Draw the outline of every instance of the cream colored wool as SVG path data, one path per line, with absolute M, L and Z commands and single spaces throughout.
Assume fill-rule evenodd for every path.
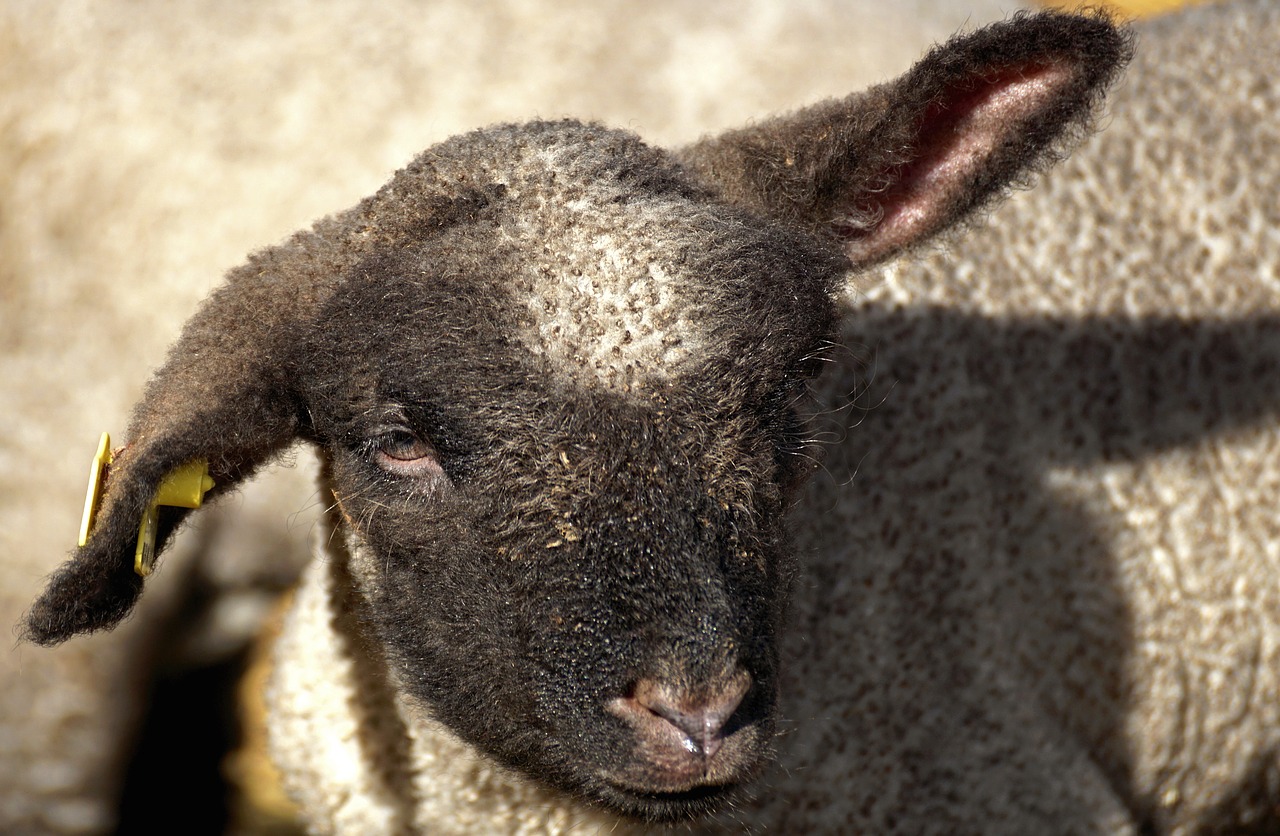
M 1019 194 L 945 253 L 892 266 L 849 296 L 845 340 L 868 364 L 825 379 L 828 400 L 859 390 L 854 426 L 828 466 L 841 485 L 815 484 L 799 526 L 813 555 L 809 593 L 801 596 L 796 652 L 811 660 L 793 685 L 794 752 L 789 775 L 827 775 L 851 763 L 868 776 L 896 772 L 877 798 L 865 797 L 883 833 L 894 817 L 904 833 L 949 828 L 929 815 L 941 787 L 992 800 L 992 814 L 1036 799 L 1038 782 L 1060 788 L 1090 774 L 1111 787 L 1079 785 L 1097 831 L 1112 831 L 1115 796 L 1149 817 L 1157 832 L 1240 831 L 1262 815 L 1274 827 L 1280 780 L 1280 549 L 1276 358 L 1280 345 L 1279 92 L 1271 72 L 1280 56 L 1280 6 L 1256 1 L 1168 16 L 1140 29 L 1138 55 L 1112 99 L 1106 128 L 1028 193 Z M 825 780 L 802 792 L 826 812 L 858 805 L 857 790 Z M 861 697 L 823 704 L 803 683 L 818 675 L 846 682 L 841 691 Z M 950 750 L 985 726 L 990 747 Z M 1035 752 L 1060 754 L 1061 772 Z
M 706 830 L 796 833 L 1025 833 L 1047 818 L 1063 833 L 1239 832 L 1274 826 L 1280 779 L 1280 542 L 1274 511 L 1280 487 L 1276 357 L 1280 356 L 1280 239 L 1277 90 L 1269 75 L 1280 54 L 1280 8 L 1258 0 L 1160 20 L 1143 29 L 1139 55 L 1114 100 L 1108 128 L 1034 189 L 1016 196 L 944 253 L 890 265 L 848 293 L 844 352 L 821 385 L 820 401 L 834 409 L 854 395 L 854 410 L 827 419 L 843 435 L 793 520 L 807 558 L 788 646 L 779 763 L 760 784 L 756 798 Z M 411 823 L 432 833 L 631 833 L 634 829 L 500 771 L 353 669 L 351 621 L 333 619 L 333 600 L 345 600 L 346 547 L 323 536 L 281 641 L 272 698 L 274 749 L 317 832 L 397 832 Z M 388 732 L 407 734 L 407 749 L 386 746 Z M 338 740 L 318 732 L 349 723 Z
M 654 142 L 673 142 L 887 78 L 955 29 L 999 18 L 1011 5 L 993 0 L 882 3 L 853 0 L 718 2 L 472 2 L 465 0 L 378 3 L 230 2 L 16 2 L 0 4 L 0 413 L 0 616 L 14 624 L 73 543 L 88 464 L 99 431 L 124 429 L 128 408 L 195 305 L 242 256 L 373 190 L 414 153 L 452 134 L 494 121 L 574 115 L 634 128 Z M 300 568 L 318 509 L 311 469 L 302 453 L 299 466 L 258 481 L 200 515 L 177 540 L 130 621 L 110 634 L 76 640 L 54 650 L 12 646 L 0 659 L 0 832 L 89 833 L 111 831 L 122 773 L 156 668 L 225 657 L 254 633 L 270 593 Z M 182 605 L 196 584 L 223 591 L 195 623 Z

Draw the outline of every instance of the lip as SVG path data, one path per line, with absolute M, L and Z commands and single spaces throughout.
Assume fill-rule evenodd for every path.
M 737 795 L 742 785 L 737 783 L 725 784 L 696 784 L 684 790 L 658 791 L 634 786 L 606 777 L 601 798 L 611 807 L 630 816 L 656 823 L 692 819 L 715 812 Z
M 620 790 L 641 797 L 667 797 L 676 798 L 686 795 L 704 793 L 721 788 L 734 786 L 737 782 L 706 780 L 702 771 L 690 772 L 684 777 L 669 776 L 666 780 L 647 780 L 642 783 L 618 778 L 616 774 L 603 776 L 608 784 Z

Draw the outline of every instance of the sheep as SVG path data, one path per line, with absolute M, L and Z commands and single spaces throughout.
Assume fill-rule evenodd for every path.
M 1002 829 L 976 817 L 993 814 L 1011 830 L 1043 811 L 1044 774 L 1055 753 L 1071 768 L 1087 810 L 1053 822 L 1086 822 L 1095 830 L 1265 827 L 1274 789 L 1272 626 L 1264 618 L 1275 589 L 1258 567 L 1274 554 L 1266 500 L 1276 492 L 1264 460 L 1274 441 L 1264 383 L 1275 378 L 1274 269 L 1268 246 L 1265 151 L 1274 128 L 1260 117 L 1274 93 L 1255 78 L 1275 16 L 1257 3 L 1153 27 L 1111 128 L 1037 191 L 1015 197 L 970 239 L 922 265 L 894 262 L 876 285 L 844 300 L 846 344 L 875 346 L 874 381 L 858 366 L 824 378 L 821 402 L 838 405 L 859 391 L 866 414 L 827 467 L 858 474 L 849 485 L 813 484 L 793 526 L 807 557 L 791 615 L 796 660 L 850 652 L 854 660 L 828 660 L 860 700 L 815 710 L 791 691 L 794 732 L 779 739 L 781 761 L 809 769 L 766 776 L 762 799 L 743 803 L 744 818 L 774 797 L 805 799 L 805 809 L 773 811 L 777 828 L 853 822 L 874 830 Z M 371 774 L 375 793 L 396 797 L 399 759 L 428 748 L 442 784 L 513 800 L 494 821 L 515 828 L 534 803 L 549 822 L 591 823 L 588 814 L 480 759 L 442 729 L 413 729 L 411 752 L 388 746 L 389 770 Z M 1137 168 L 1134 198 L 1117 206 L 1099 196 L 1119 194 L 1116 159 L 1170 165 L 1200 200 L 1190 217 L 1166 196 L 1165 168 Z M 1191 247 L 1188 232 L 1238 211 L 1257 242 L 1251 254 Z M 1251 160 L 1247 174 L 1206 166 L 1190 155 L 1203 139 L 1175 118 L 1202 111 L 1212 127 L 1231 126 L 1212 161 Z M 294 615 L 325 603 L 323 584 L 343 581 L 338 562 L 326 576 L 313 564 Z M 1192 620 L 1198 611 L 1244 630 L 1242 636 L 1213 635 Z M 445 792 L 412 786 L 408 798 L 458 808 Z M 967 724 L 983 722 L 1010 736 L 978 741 Z M 863 780 L 820 787 L 858 762 Z M 1109 231 L 1117 237 L 1093 252 L 1077 243 Z M 1207 277 L 1191 288 L 1165 264 L 1181 259 L 1183 275 Z M 1211 51 L 1234 42 L 1251 61 Z M 1200 49 L 1204 60 L 1189 65 L 1179 47 Z M 824 734 L 858 750 L 831 752 Z M 972 798 L 992 800 L 998 809 L 975 810 Z M 1177 72 L 1192 65 L 1198 77 L 1187 83 Z M 973 780 L 990 794 L 966 795 Z
M 98 431 L 121 428 L 147 371 L 227 263 L 373 188 L 414 152 L 464 128 L 538 114 L 576 114 L 641 128 L 647 137 L 671 141 L 885 77 L 966 22 L 996 19 L 1009 4 L 993 0 L 882 3 L 812 0 L 800 7 L 763 0 L 687 4 L 662 0 L 600 4 L 547 1 L 328 3 L 321 15 L 307 2 L 191 2 L 181 7 L 146 0 L 131 4 L 13 3 L 0 6 L 0 41 L 7 71 L 0 75 L 0 193 L 1 351 L 0 406 L 8 430 L 0 446 L 0 614 L 15 623 L 74 537 L 85 461 Z M 133 617 L 118 629 L 39 653 L 19 644 L 0 658 L 0 832 L 112 832 L 139 722 L 148 714 L 154 678 L 231 659 L 256 626 L 265 601 L 306 562 L 314 477 L 309 451 L 299 450 L 296 461 L 204 512 L 171 549 Z M 197 784 L 196 752 L 178 764 L 169 752 L 162 769 L 184 779 L 164 791 L 175 795 Z M 187 715 L 204 725 L 211 712 L 193 707 Z
M 588 805 L 580 815 L 671 822 L 756 803 L 742 792 L 773 758 L 782 681 L 805 663 L 779 653 L 780 631 L 796 569 L 783 513 L 808 471 L 804 430 L 794 407 L 835 325 L 835 295 L 849 269 L 878 263 L 955 225 L 1059 152 L 1083 127 L 1128 54 L 1127 39 L 1105 18 L 1044 13 L 994 25 L 937 48 L 899 81 L 666 153 L 628 133 L 574 120 L 509 124 L 466 134 L 427 150 L 368 200 L 250 258 L 196 313 L 136 408 L 127 446 L 117 452 L 94 531 L 31 607 L 25 637 L 46 646 L 117 624 L 134 606 L 143 583 L 128 561 L 143 513 L 164 476 L 188 461 L 203 459 L 223 492 L 299 438 L 320 449 L 330 510 L 320 558 L 310 563 L 277 656 L 276 754 L 295 777 L 317 827 L 361 831 L 431 826 L 440 782 L 428 767 L 442 752 L 413 746 L 426 735 L 482 752 L 496 776 L 533 778 L 530 792 Z M 1020 823 L 1090 821 L 1101 811 L 1068 789 L 1022 811 Z M 355 706 L 357 759 L 332 758 L 330 747 L 351 741 L 328 711 Z M 326 648 L 361 660 L 359 683 L 343 677 L 341 664 L 314 668 Z M 794 810 L 795 799 L 771 794 L 751 816 L 762 823 Z M 186 513 L 162 508 L 158 543 L 165 544 Z M 316 690 L 348 685 L 358 700 L 316 699 Z M 975 786 L 970 813 L 999 798 Z M 1061 768 L 1056 751 L 1032 766 Z M 526 815 L 559 806 L 522 803 Z M 484 808 L 503 814 L 491 792 Z
M 792 520 L 806 562 L 793 605 L 793 631 L 782 656 L 793 664 L 781 714 L 794 722 L 779 743 L 781 767 L 727 821 L 782 832 L 1273 832 L 1277 826 L 1276 581 L 1275 385 L 1280 344 L 1276 315 L 1275 89 L 1268 79 L 1280 14 L 1257 2 L 1204 10 L 1152 24 L 1107 129 L 1035 190 L 1014 197 L 983 226 L 939 256 L 891 264 L 874 284 L 844 298 L 844 345 L 875 348 L 821 381 L 820 407 L 833 410 L 858 392 L 858 421 L 826 463 L 839 477 L 815 480 Z M 289 721 L 278 745 L 297 747 L 330 722 L 345 731 L 332 750 L 309 750 L 312 780 L 336 763 L 363 764 L 363 796 L 342 809 L 336 784 L 301 796 L 309 809 L 329 809 L 337 826 L 364 801 L 398 824 L 433 816 L 438 830 L 611 829 L 616 825 L 500 769 L 444 728 L 416 725 L 407 707 L 361 737 L 351 715 L 291 719 L 288 704 L 301 698 L 303 674 L 281 667 L 276 694 Z M 312 565 L 281 652 L 299 656 L 332 597 L 350 586 L 337 559 Z M 371 680 L 338 638 L 313 665 L 360 706 L 358 689 Z M 409 746 L 378 748 L 385 736 Z

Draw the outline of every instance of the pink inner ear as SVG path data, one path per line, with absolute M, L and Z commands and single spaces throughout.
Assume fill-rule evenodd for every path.
M 868 225 L 834 224 L 846 243 L 845 250 L 853 264 L 871 263 L 912 245 L 952 224 L 968 209 L 979 174 L 1000 147 L 1015 142 L 1033 116 L 1054 105 L 1055 93 L 1071 76 L 1068 68 L 1055 64 L 1021 66 L 978 79 L 971 89 L 954 89 L 927 108 L 919 123 L 916 156 L 909 162 L 887 172 L 888 185 L 865 210 L 865 216 L 880 219 Z

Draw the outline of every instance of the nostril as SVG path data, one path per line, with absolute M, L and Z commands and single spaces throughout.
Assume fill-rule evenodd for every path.
M 719 750 L 724 738 L 725 728 L 750 690 L 753 678 L 744 670 L 739 670 L 727 678 L 696 690 L 684 689 L 662 680 L 644 679 L 636 683 L 631 699 L 635 705 L 671 725 L 680 732 L 682 745 L 692 754 L 710 759 Z

